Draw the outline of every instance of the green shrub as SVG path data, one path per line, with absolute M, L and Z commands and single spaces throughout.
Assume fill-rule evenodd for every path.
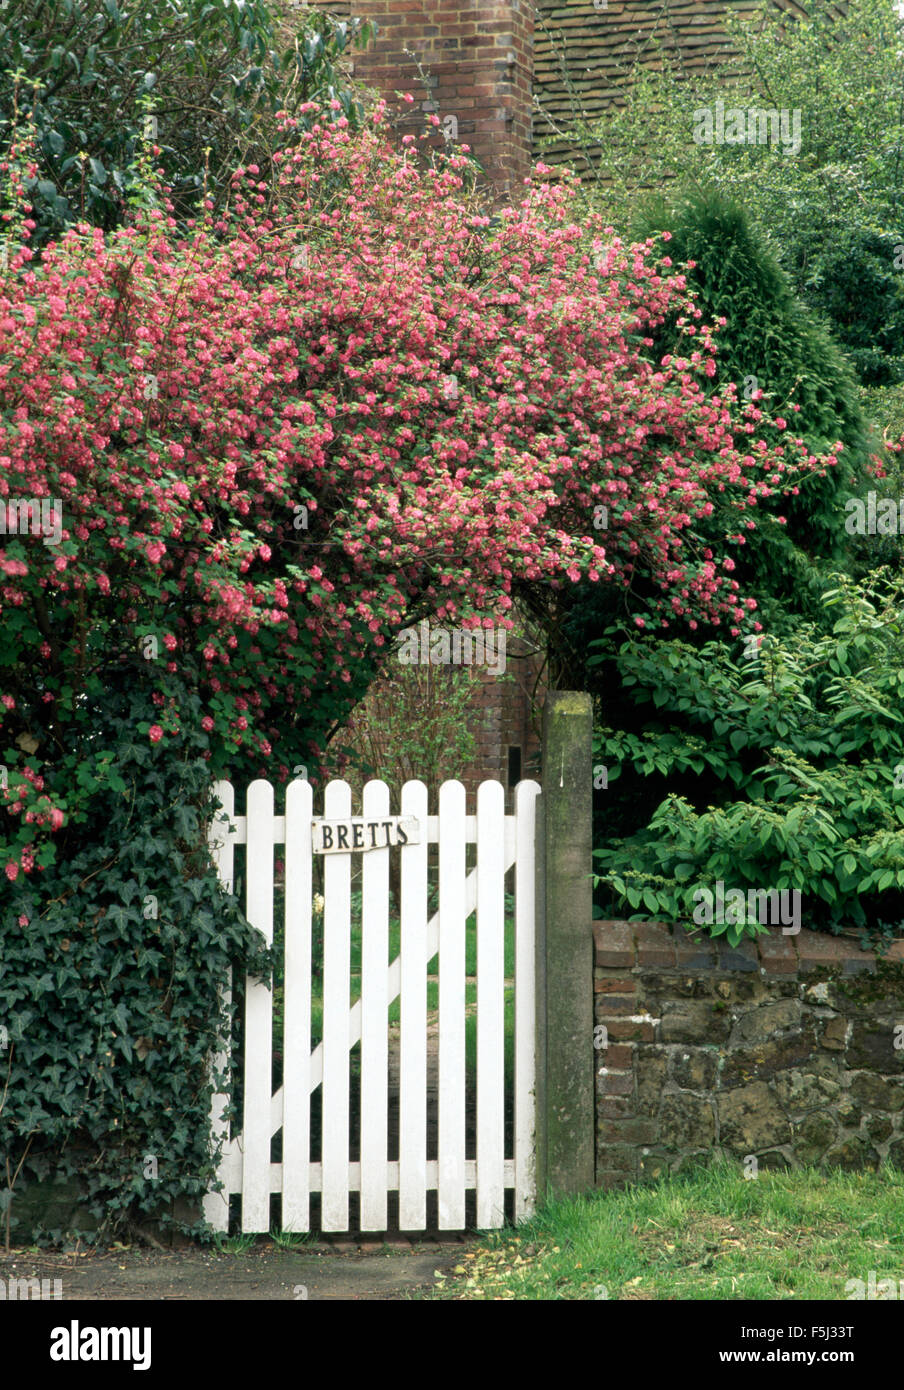
M 714 187 L 743 205 L 759 234 L 767 238 L 797 294 L 813 309 L 828 316 L 833 337 L 849 351 L 864 384 L 900 381 L 902 269 L 894 248 L 904 242 L 902 21 L 893 0 L 809 0 L 798 8 L 772 2 L 754 6 L 720 5 L 718 18 L 732 45 L 701 68 L 689 68 L 676 55 L 675 29 L 683 27 L 662 0 L 654 38 L 618 53 L 618 82 L 601 115 L 591 120 L 577 107 L 571 129 L 564 132 L 584 177 L 587 201 L 624 231 L 650 190 L 678 182 L 683 189 Z M 800 149 L 785 149 L 781 142 L 699 143 L 693 138 L 700 110 L 713 111 L 716 104 L 799 113 Z M 567 74 L 568 54 L 563 49 L 559 59 Z
M 595 849 L 602 909 L 690 922 L 700 901 L 697 891 L 722 881 L 727 888 L 800 891 L 805 924 L 837 931 L 846 926 L 904 925 L 904 647 L 900 585 L 880 571 L 868 586 L 845 579 L 823 599 L 834 621 L 830 634 L 804 623 L 788 638 L 766 636 L 755 654 L 751 645 L 710 643 L 698 650 L 683 642 L 626 641 L 609 662 L 627 696 L 640 708 L 635 732 L 601 721 L 595 732 L 594 758 L 614 786 L 602 792 L 610 838 Z M 713 935 L 724 931 L 732 942 L 762 929 L 756 920 L 711 924 Z M 650 797 L 656 805 L 651 817 L 643 819 Z M 589 663 L 608 660 L 597 650 Z
M 634 227 L 639 238 L 670 231 L 670 240 L 663 246 L 676 264 L 695 263 L 687 278 L 706 323 L 726 319 L 719 333 L 715 392 L 723 393 L 728 383 L 736 383 L 741 398 L 759 400 L 772 416 L 787 418 L 789 432 L 800 433 L 814 452 L 825 452 L 838 440 L 844 445 L 840 466 L 809 478 L 799 495 L 757 508 L 787 518 L 787 525 L 762 527 L 744 546 L 738 573 L 753 592 L 781 597 L 783 609 L 799 607 L 805 593 L 812 599 L 819 593 L 819 559 L 840 563 L 845 552 L 845 532 L 838 519 L 841 502 L 862 483 L 873 442 L 861 408 L 856 380 L 827 331 L 793 293 L 787 276 L 752 227 L 743 209 L 721 193 L 712 191 L 688 196 L 670 207 L 661 200 L 648 204 Z M 656 354 L 680 349 L 680 329 L 667 324 L 655 347 Z M 770 441 L 781 444 L 778 430 L 769 430 Z M 765 615 L 774 626 L 774 610 Z
M 894 386 L 904 381 L 904 261 L 899 237 L 856 224 L 840 227 L 827 236 L 825 228 L 817 229 L 809 240 L 802 236 L 791 249 L 794 260 L 788 268 L 806 301 L 829 321 L 834 339 L 844 349 L 860 381 L 866 386 Z
M 632 229 L 637 239 L 655 238 L 676 267 L 694 261 L 686 276 L 705 325 L 726 319 L 717 336 L 716 370 L 710 395 L 722 398 L 733 383 L 740 402 L 758 401 L 764 413 L 756 431 L 779 447 L 791 434 L 800 434 L 814 452 L 823 452 L 838 440 L 844 445 L 837 465 L 802 477 L 796 494 L 756 499 L 748 505 L 756 527 L 744 529 L 725 489 L 710 489 L 711 516 L 696 520 L 697 546 L 717 552 L 731 535 L 732 574 L 758 605 L 757 617 L 770 632 L 789 632 L 800 615 L 818 623 L 822 618 L 821 596 L 834 569 L 849 569 L 857 546 L 845 532 L 843 501 L 868 486 L 871 449 L 880 447 L 866 422 L 857 383 L 822 324 L 794 297 L 787 276 L 740 206 L 716 190 L 687 197 L 670 206 L 661 199 L 648 201 Z M 558 681 L 576 688 L 594 687 L 586 668 L 587 645 L 611 626 L 628 631 L 632 613 L 626 609 L 625 597 L 606 586 L 583 583 L 562 601 L 565 617 L 557 634 Z M 672 316 L 654 336 L 648 353 L 653 361 L 688 350 L 681 324 Z M 635 585 L 631 597 L 632 608 L 643 603 L 644 587 Z M 786 432 L 768 423 L 773 416 L 786 420 Z

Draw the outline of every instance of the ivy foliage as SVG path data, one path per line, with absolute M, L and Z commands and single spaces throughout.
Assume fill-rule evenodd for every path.
M 267 977 L 270 958 L 236 902 L 219 884 L 206 848 L 210 778 L 198 725 L 197 695 L 174 689 L 187 714 L 184 732 L 169 741 L 165 754 L 139 732 L 156 708 L 134 672 L 108 683 L 101 763 L 104 771 L 80 806 L 78 839 L 70 854 L 17 892 L 13 917 L 6 901 L 0 962 L 0 1013 L 6 1044 L 0 1055 L 0 1208 L 9 1207 L 14 1230 L 17 1199 L 41 1179 L 74 1184 L 92 1241 L 107 1242 L 152 1219 L 165 1228 L 201 1231 L 180 1204 L 198 1204 L 213 1175 L 217 1155 L 210 1136 L 210 1096 L 227 1081 L 211 1071 L 210 1059 L 230 1039 L 231 1013 L 220 998 L 231 966 Z M 47 1239 L 66 1233 L 44 1230 Z
M 692 921 L 697 891 L 722 881 L 727 888 L 799 890 L 804 924 L 836 931 L 852 923 L 869 929 L 904 920 L 904 638 L 900 582 L 882 570 L 861 584 L 844 577 L 823 598 L 831 625 L 801 624 L 791 638 L 764 637 L 755 653 L 750 642 L 732 647 L 714 641 L 697 650 L 685 642 L 625 641 L 611 660 L 605 639 L 596 642 L 588 663 L 605 665 L 609 689 L 619 688 L 637 712 L 633 725 L 608 708 L 595 731 L 594 760 L 610 785 L 599 792 L 611 838 L 598 841 L 596 882 L 602 910 Z M 762 929 L 756 921 L 712 922 L 712 934 L 725 933 L 733 943 Z
M 37 245 L 81 219 L 110 230 L 122 221 L 142 146 L 152 147 L 178 209 L 189 211 L 206 185 L 211 193 L 223 195 L 232 169 L 245 157 L 263 162 L 272 145 L 277 110 L 297 117 L 303 128 L 313 119 L 305 103 L 321 101 L 330 121 L 344 116 L 354 128 L 362 115 L 360 98 L 341 68 L 344 53 L 373 34 L 373 24 L 341 19 L 308 7 L 296 10 L 291 23 L 280 20 L 279 9 L 268 0 L 101 0 L 8 0 L 0 9 L 0 143 L 6 144 L 26 113 L 37 131 L 39 163 L 29 185 L 38 225 L 32 244 Z

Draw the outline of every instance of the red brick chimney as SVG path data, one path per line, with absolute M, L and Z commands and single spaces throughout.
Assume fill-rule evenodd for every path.
M 415 100 L 402 122 L 402 129 L 420 133 L 427 115 L 434 111 L 453 140 L 469 145 L 499 195 L 516 195 L 530 167 L 533 58 L 533 6 L 529 0 L 377 0 L 354 0 L 349 12 L 376 23 L 379 31 L 364 53 L 355 52 L 352 75 L 380 91 L 395 114 L 403 105 L 394 93 L 409 91 Z

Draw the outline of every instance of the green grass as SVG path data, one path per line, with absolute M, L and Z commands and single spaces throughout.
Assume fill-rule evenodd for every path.
M 225 1236 L 218 1231 L 214 1237 L 214 1246 L 221 1253 L 232 1255 L 243 1255 L 255 1246 L 258 1239 L 256 1235 L 248 1233 L 242 1233 L 231 1236 Z
M 272 1228 L 269 1234 L 269 1238 L 276 1247 L 281 1250 L 294 1250 L 304 1248 L 315 1243 L 317 1237 L 311 1233 L 292 1233 L 284 1232 L 277 1228 Z
M 717 1165 L 649 1186 L 552 1202 L 517 1229 L 487 1234 L 463 1259 L 458 1273 L 441 1280 L 425 1297 L 464 1300 L 594 1300 L 846 1300 L 848 1279 L 867 1280 L 870 1270 L 879 1278 L 904 1279 L 904 1171 L 887 1166 L 877 1173 L 820 1173 L 812 1169 L 761 1173 L 746 1181 L 733 1166 Z

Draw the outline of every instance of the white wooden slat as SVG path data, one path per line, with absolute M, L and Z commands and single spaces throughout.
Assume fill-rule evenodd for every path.
M 310 1142 L 310 1091 L 312 935 L 312 864 L 311 841 L 312 789 L 308 781 L 294 780 L 286 791 L 285 868 L 285 932 L 282 1147 L 283 1153 L 282 1228 L 288 1232 L 307 1232 L 310 1228 L 309 1187 Z
M 246 987 L 245 1029 L 245 1079 L 243 1129 L 242 1232 L 267 1232 L 270 1228 L 270 1132 L 272 1017 L 272 999 L 269 985 L 248 976 Z M 262 934 L 268 946 L 273 942 L 273 786 L 266 781 L 256 780 L 249 786 L 247 794 L 246 911 L 249 920 Z
M 349 1201 L 349 1041 L 351 854 L 324 855 L 324 915 L 322 1140 L 323 1184 L 321 1204 L 321 1223 L 323 1231 L 342 1231 L 348 1228 Z M 351 791 L 346 783 L 335 780 L 326 785 L 324 799 L 324 818 L 341 820 L 351 814 Z
M 389 863 L 390 849 L 371 850 L 362 856 L 362 980 L 360 1033 L 361 1039 L 361 1193 L 360 1226 L 365 1231 L 385 1230 L 387 1225 L 388 1063 L 388 967 Z M 390 814 L 389 787 L 383 781 L 371 781 L 364 786 L 362 808 L 365 820 L 382 819 Z
M 213 788 L 213 795 L 220 808 L 211 821 L 208 837 L 212 859 L 220 881 L 228 892 L 233 892 L 234 874 L 234 838 L 228 827 L 234 816 L 234 789 L 229 781 L 218 781 Z M 229 1220 L 229 1192 L 225 1191 L 206 1193 L 203 1204 L 204 1217 L 215 1231 L 227 1232 Z M 229 1138 L 229 1125 L 225 1115 L 228 1098 L 224 1092 L 215 1092 L 211 1102 L 211 1133 L 213 1138 L 223 1140 L 224 1150 Z M 224 1072 L 229 1064 L 229 1052 L 222 1049 L 212 1057 L 212 1072 Z M 227 981 L 221 992 L 222 1007 L 227 1010 L 231 1004 L 231 968 L 227 975 Z M 224 1181 L 223 1171 L 217 1175 Z
M 504 1217 L 504 835 L 504 790 L 499 782 L 483 782 L 478 789 L 477 808 L 478 834 L 477 853 L 477 1225 L 483 1229 L 502 1225 Z
M 535 1106 L 536 1054 L 535 874 L 534 867 L 536 812 L 540 786 L 534 781 L 521 781 L 515 789 L 514 804 L 516 831 L 515 881 L 515 1000 L 514 1115 L 514 1218 L 517 1223 L 533 1214 L 536 1198 Z
M 465 1078 L 466 868 L 466 846 L 463 833 L 466 801 L 465 788 L 459 781 L 444 782 L 439 793 L 439 936 L 438 1227 L 445 1230 L 465 1228 Z
M 400 949 L 401 987 L 399 1153 L 399 1224 L 401 1230 L 420 1230 L 426 1226 L 426 1001 L 428 844 L 422 843 L 401 847 L 401 894 Z M 426 786 L 420 781 L 408 781 L 402 787 L 401 814 L 422 819 L 427 817 L 428 795 Z
M 215 783 L 212 789 L 213 798 L 219 803 L 219 809 L 215 812 L 208 831 L 208 840 L 212 858 L 220 880 L 227 892 L 232 892 L 234 887 L 234 848 L 236 838 L 233 832 L 237 820 L 234 809 L 235 798 L 233 786 L 227 779 Z

